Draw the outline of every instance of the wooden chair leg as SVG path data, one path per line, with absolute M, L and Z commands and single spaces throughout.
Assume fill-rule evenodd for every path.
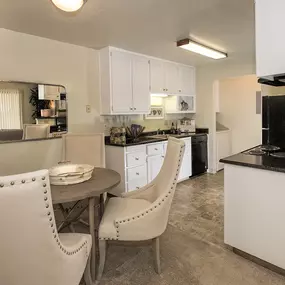
M 104 269 L 106 256 L 106 251 L 107 241 L 103 240 L 99 240 L 99 248 L 100 258 L 98 270 L 97 277 L 96 279 L 99 280 L 101 279 Z
M 153 250 L 155 266 L 155 270 L 157 274 L 160 274 L 161 273 L 160 258 L 160 248 L 159 237 L 158 237 L 154 239 L 153 238 L 152 244 L 153 242 Z

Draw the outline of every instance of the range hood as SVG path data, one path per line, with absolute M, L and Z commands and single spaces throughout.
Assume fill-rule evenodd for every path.
M 279 87 L 281 86 L 285 86 L 285 74 L 279 74 L 281 75 L 276 75 L 260 78 L 258 79 L 258 83 L 267 85 Z

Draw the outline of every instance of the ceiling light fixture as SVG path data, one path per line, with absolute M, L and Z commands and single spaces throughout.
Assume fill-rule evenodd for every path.
M 183 48 L 183 49 L 197 53 L 214 59 L 220 59 L 228 57 L 227 53 L 221 52 L 214 49 L 208 47 L 196 42 L 189 39 L 184 39 L 177 42 L 177 47 Z
M 51 0 L 55 6 L 62 10 L 66 12 L 73 12 L 77 11 L 83 7 L 83 5 L 88 1 L 86 0 Z

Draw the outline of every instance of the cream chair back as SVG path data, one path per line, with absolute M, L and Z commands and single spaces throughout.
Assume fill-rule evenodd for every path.
M 60 242 L 56 227 L 50 190 L 50 186 L 48 170 L 43 170 L 35 172 L 10 176 L 0 177 L 0 223 L 1 227 L 0 234 L 0 284 L 7 285 L 64 285 L 79 284 L 81 278 L 84 271 L 88 256 L 88 252 L 84 248 L 85 262 L 78 263 L 76 269 L 72 264 L 78 256 L 74 253 L 68 247 L 64 247 Z
M 73 163 L 82 164 L 88 164 L 92 165 L 96 167 L 105 167 L 105 147 L 104 134 L 68 134 L 63 137 L 63 146 L 62 161 L 69 161 Z
M 178 177 L 180 170 L 185 148 L 185 141 L 174 138 L 169 138 L 166 155 L 164 161 L 162 168 L 158 175 L 153 182 L 155 186 L 155 193 L 154 197 L 156 198 L 152 205 L 157 205 L 156 221 L 154 221 L 153 226 L 157 225 L 156 236 L 161 235 L 165 230 L 167 226 L 168 222 L 169 214 L 176 188 Z
M 23 139 L 27 140 L 28 139 L 34 139 L 49 138 L 50 132 L 50 125 L 46 124 L 39 124 L 41 125 L 33 124 L 25 124 L 24 126 Z

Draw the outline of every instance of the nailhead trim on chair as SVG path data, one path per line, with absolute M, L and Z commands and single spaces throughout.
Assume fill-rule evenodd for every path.
M 159 203 L 158 201 L 158 205 L 154 205 L 154 207 L 147 210 L 143 213 L 142 214 L 137 216 L 138 220 L 139 219 L 141 215 L 142 217 L 148 214 L 150 210 L 150 212 L 151 212 L 163 203 L 169 196 L 169 194 L 172 194 L 172 191 L 177 182 L 178 177 L 182 159 L 182 154 L 185 147 L 186 146 L 181 146 L 181 150 L 180 151 L 178 167 L 176 173 L 176 175 L 172 184 L 171 190 L 163 197 Z M 117 234 L 117 238 L 116 239 L 112 238 L 99 238 L 99 240 L 119 240 L 119 224 L 125 223 L 136 219 L 136 217 L 131 217 L 133 218 L 129 218 L 126 220 L 118 221 L 115 223 L 117 230 L 116 229 Z
M 59 247 L 62 252 L 68 255 L 73 255 L 75 254 L 85 247 L 87 251 L 87 241 L 84 242 L 79 248 L 72 251 L 68 251 L 62 246 L 58 237 L 58 235 L 56 232 L 55 224 L 53 223 L 53 219 L 51 215 L 51 211 L 47 211 L 47 215 L 50 223 L 50 227 L 52 228 L 53 237 L 56 241 Z M 45 183 L 43 183 L 43 187 L 44 189 L 43 193 L 45 194 L 44 196 L 44 200 L 46 209 L 49 209 L 50 206 L 48 196 L 45 195 L 48 193 L 47 188 L 46 190 L 47 184 Z M 37 178 L 33 177 L 30 181 L 23 179 L 20 181 L 9 181 L 11 182 L 6 185 L 9 186 L 9 185 L 13 186 L 18 183 L 19 184 L 24 184 L 30 182 L 35 182 Z M 4 183 L 0 183 L 0 187 L 2 188 L 6 186 L 5 185 Z M 44 175 L 41 179 L 44 181 L 46 178 Z

